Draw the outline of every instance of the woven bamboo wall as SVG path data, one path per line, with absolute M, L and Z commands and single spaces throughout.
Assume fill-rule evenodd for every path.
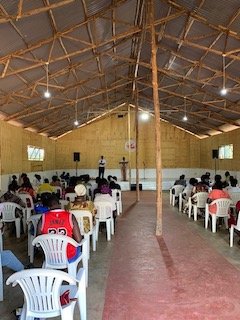
M 98 159 L 102 154 L 106 158 L 108 169 L 117 168 L 121 159 L 124 155 L 129 161 L 129 155 L 125 148 L 125 144 L 128 140 L 128 117 L 126 112 L 122 118 L 118 118 L 116 114 L 110 116 L 92 123 L 84 127 L 77 129 L 61 138 L 56 141 L 56 169 L 65 168 L 74 168 L 73 155 L 74 152 L 80 152 L 81 159 L 78 167 L 93 169 L 97 167 Z M 166 122 L 161 122 L 162 126 L 162 160 L 163 168 L 198 168 L 200 165 L 200 141 L 194 136 L 184 131 L 172 126 Z M 154 119 L 152 118 L 147 122 L 139 122 L 139 145 L 140 169 L 145 164 L 146 168 L 155 168 L 155 149 L 154 126 Z M 134 112 L 131 112 L 131 139 L 135 139 L 135 119 Z M 130 159 L 132 168 L 135 168 L 135 153 L 131 153 Z
M 0 121 L 0 125 L 1 157 L 1 174 L 17 173 L 26 172 L 31 172 L 49 170 L 55 169 L 55 141 L 50 139 L 46 137 L 32 132 L 24 130 L 23 128 L 14 126 L 7 123 L 3 121 Z M 32 161 L 28 161 L 27 156 L 27 145 L 31 145 L 46 149 L 45 150 L 46 156 L 44 162 Z
M 233 131 L 221 134 L 201 140 L 200 143 L 200 150 L 201 168 L 209 168 L 214 169 L 215 164 L 215 160 L 212 159 L 212 149 L 218 149 L 218 147 L 222 145 L 233 144 L 233 160 L 227 159 L 223 160 L 217 159 L 216 162 L 216 170 L 228 170 L 239 171 L 240 169 L 240 129 L 238 129 Z

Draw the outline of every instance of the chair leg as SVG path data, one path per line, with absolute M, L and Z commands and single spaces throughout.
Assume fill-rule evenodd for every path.
M 68 274 L 69 274 L 74 278 L 76 279 L 77 269 L 76 263 L 72 262 L 73 263 L 69 263 L 68 266 Z
M 80 319 L 82 320 L 86 320 L 87 318 L 86 301 L 86 296 L 85 277 L 85 273 L 84 273 L 81 278 L 81 280 L 79 284 L 79 293 L 78 302 L 80 313 Z
M 179 212 L 183 211 L 182 210 L 183 199 L 182 198 L 182 193 L 180 193 L 179 198 Z
M 193 208 L 194 212 L 194 221 L 197 221 L 197 208 L 196 204 Z
M 115 231 L 114 228 L 114 218 L 112 218 L 111 221 L 111 233 L 113 236 Z
M 99 227 L 99 221 L 100 220 L 96 219 L 96 241 L 98 241 Z
M 216 214 L 212 214 L 212 232 L 215 233 L 216 233 L 216 223 L 217 219 Z
M 121 215 L 123 211 L 122 205 L 122 201 L 119 201 L 119 209 Z
M 28 234 L 28 254 L 30 263 L 33 263 L 34 259 L 34 245 L 33 247 L 32 242 L 34 237 L 33 236 Z
M 175 206 L 175 195 L 173 195 L 172 198 L 172 206 Z
M 25 234 L 27 230 L 27 222 L 26 224 L 27 218 L 27 209 L 25 209 L 23 215 L 22 220 L 23 226 L 23 230 Z
M 92 236 L 92 245 L 93 251 L 96 251 L 96 233 L 97 232 L 93 231 Z
M 16 234 L 17 238 L 20 238 L 20 220 L 21 222 L 20 218 L 19 218 L 15 220 Z
M 85 279 L 86 287 L 88 287 L 88 260 L 87 255 L 86 257 L 83 253 L 82 264 L 85 271 Z
M 209 228 L 208 227 L 209 214 L 206 209 L 205 216 L 205 229 Z
M 234 238 L 233 240 L 234 236 L 234 226 L 232 225 L 230 229 L 230 247 L 233 247 L 233 242 Z
M 119 201 L 116 202 L 117 213 L 118 217 L 120 214 L 120 205 Z
M 191 218 L 192 210 L 192 205 L 190 206 L 189 204 L 188 215 L 189 220 Z
M 107 240 L 110 241 L 111 239 L 111 224 L 110 219 L 107 219 L 106 222 L 107 236 Z
M 88 235 L 83 236 L 85 237 L 86 236 L 87 242 L 87 246 L 88 260 L 90 257 L 90 236 Z

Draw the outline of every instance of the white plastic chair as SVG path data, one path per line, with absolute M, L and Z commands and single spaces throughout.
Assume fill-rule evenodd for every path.
M 183 211 L 182 210 L 183 202 L 183 194 L 184 193 L 180 192 L 179 197 L 179 212 Z
M 92 193 L 91 186 L 90 185 L 86 185 L 86 192 L 87 190 L 86 195 L 87 195 L 89 200 L 92 200 Z
M 193 196 L 189 198 L 189 209 L 188 216 L 190 219 L 192 214 L 192 210 L 193 208 L 194 221 L 197 221 L 197 217 L 198 209 L 205 209 L 206 205 L 206 202 L 208 197 L 208 193 L 206 192 L 199 192 L 193 195 Z
M 44 264 L 43 262 L 43 267 L 49 269 L 68 269 L 68 273 L 75 278 L 76 278 L 78 263 L 81 261 L 86 274 L 86 285 L 88 285 L 88 261 L 87 242 L 84 238 L 79 244 L 72 238 L 64 235 L 52 234 L 44 234 L 36 237 L 32 242 L 33 246 L 36 245 L 40 245 L 44 251 L 45 259 Z M 69 263 L 67 256 L 67 249 L 68 243 L 72 245 L 76 248 L 80 246 L 82 251 L 78 258 L 74 261 Z
M 235 225 L 232 224 L 230 228 L 230 247 L 233 247 L 234 233 L 234 229 L 238 230 L 239 232 L 240 230 L 240 214 L 238 214 L 237 224 Z
M 122 212 L 122 203 L 121 190 L 117 189 L 112 189 L 112 197 L 115 199 L 117 211 L 117 215 L 120 215 Z
M 3 301 L 3 275 L 2 266 L 1 257 L 1 253 L 3 250 L 3 243 L 2 236 L 2 232 L 0 229 L 0 301 Z
M 66 207 L 69 203 L 69 201 L 67 200 L 60 199 L 59 202 L 61 206 L 61 209 L 64 210 L 65 210 L 65 205 Z
M 54 186 L 54 192 L 59 195 L 59 198 L 62 199 L 62 188 L 59 186 Z
M 175 205 L 176 198 L 178 198 L 180 193 L 184 190 L 184 186 L 182 185 L 174 185 L 170 190 L 170 204 L 172 204 L 172 206 L 176 206 Z M 174 189 L 174 193 L 173 191 Z
M 97 210 L 96 219 L 96 240 L 98 241 L 99 226 L 100 222 L 105 222 L 106 224 L 107 236 L 107 240 L 110 241 L 111 239 L 111 233 L 113 236 L 114 232 L 114 222 L 112 208 L 112 204 L 111 204 L 107 202 L 100 201 L 96 201 L 94 204 Z
M 71 202 L 74 202 L 76 197 L 77 197 L 77 194 L 75 193 L 66 193 L 65 196 L 65 200 L 67 200 Z
M 42 215 L 43 214 L 35 214 L 30 217 L 29 217 L 27 221 L 28 229 L 28 254 L 30 263 L 33 263 L 34 259 L 34 247 L 32 243 L 33 239 L 36 237 L 37 233 L 37 226 L 40 219 Z
M 93 225 L 93 217 L 91 212 L 86 210 L 70 210 L 71 213 L 75 216 L 78 223 L 81 235 L 87 240 L 88 252 L 88 259 L 90 256 L 90 236 L 92 236 L 92 245 L 93 251 L 96 251 L 96 226 Z M 90 231 L 87 233 L 85 233 L 84 226 L 84 218 L 88 218 L 89 219 Z
M 240 193 L 238 192 L 228 192 L 232 201 L 231 208 L 233 208 L 234 212 L 236 211 L 236 205 L 239 200 L 240 202 Z
M 26 232 L 26 223 L 27 221 L 30 217 L 34 211 L 34 205 L 33 200 L 30 194 L 26 193 L 18 193 L 18 197 L 20 197 L 23 202 L 24 202 L 26 206 L 27 207 L 23 209 L 23 211 L 25 214 L 23 216 L 23 224 L 24 232 Z
M 24 303 L 21 315 L 19 320 L 33 320 L 37 318 L 45 319 L 46 318 L 54 318 L 60 315 L 62 320 L 73 320 L 74 312 L 74 308 L 76 304 L 76 300 L 78 301 L 80 313 L 78 319 L 85 320 L 87 319 L 86 310 L 86 296 L 85 271 L 81 268 L 78 273 L 76 278 L 74 278 L 68 274 L 62 271 L 37 268 L 38 269 L 30 269 L 17 272 L 9 277 L 6 282 L 7 285 L 12 284 L 13 287 L 19 284 L 24 294 Z M 69 295 L 70 301 L 65 305 L 61 305 L 60 296 L 69 289 Z M 62 282 L 66 282 L 70 285 L 63 285 Z
M 212 201 L 210 205 L 214 205 L 214 203 L 217 207 L 216 214 L 211 214 L 213 213 L 209 212 L 209 205 L 210 204 L 206 203 L 205 216 L 205 227 L 207 230 L 208 226 L 209 216 L 212 216 L 212 232 L 215 233 L 216 231 L 216 222 L 218 217 L 224 218 L 226 229 L 228 228 L 229 209 L 231 204 L 231 200 L 230 199 L 222 198 L 220 199 L 219 199 Z
M 15 212 L 17 208 L 18 209 L 22 211 L 23 209 L 21 206 L 15 203 L 9 202 L 3 202 L 5 203 L 0 203 L 0 210 L 2 217 L 2 222 L 6 223 L 11 222 L 15 222 L 16 232 L 17 239 L 18 238 L 20 238 L 20 218 L 15 216 Z
M 67 182 L 64 180 L 59 181 L 61 182 L 62 188 L 66 189 L 67 187 Z

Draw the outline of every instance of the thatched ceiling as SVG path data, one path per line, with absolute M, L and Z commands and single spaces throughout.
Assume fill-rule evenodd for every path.
M 123 104 L 135 104 L 134 89 L 138 90 L 138 106 L 153 113 L 151 69 L 151 40 L 148 7 L 151 1 L 135 0 L 0 0 L 0 111 L 4 120 L 20 122 L 25 128 L 32 128 L 51 137 L 57 137 L 74 128 L 73 123 L 77 115 L 79 123 L 83 124 L 112 110 Z M 161 118 L 200 136 L 212 134 L 240 126 L 240 110 L 239 100 L 240 86 L 239 72 L 240 68 L 240 0 L 154 0 L 157 47 L 158 79 Z M 224 74 L 228 92 L 227 96 L 221 96 L 219 91 L 223 84 L 223 60 L 225 60 Z M 43 97 L 47 80 L 47 62 L 51 97 L 47 100 Z M 188 119 L 185 123 L 182 119 L 186 109 Z

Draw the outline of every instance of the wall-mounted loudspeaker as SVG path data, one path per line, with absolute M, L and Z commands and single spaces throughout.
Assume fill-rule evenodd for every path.
M 80 153 L 78 152 L 74 152 L 73 155 L 74 162 L 79 162 L 80 160 Z
M 218 159 L 218 149 L 213 149 L 212 152 L 212 159 Z

